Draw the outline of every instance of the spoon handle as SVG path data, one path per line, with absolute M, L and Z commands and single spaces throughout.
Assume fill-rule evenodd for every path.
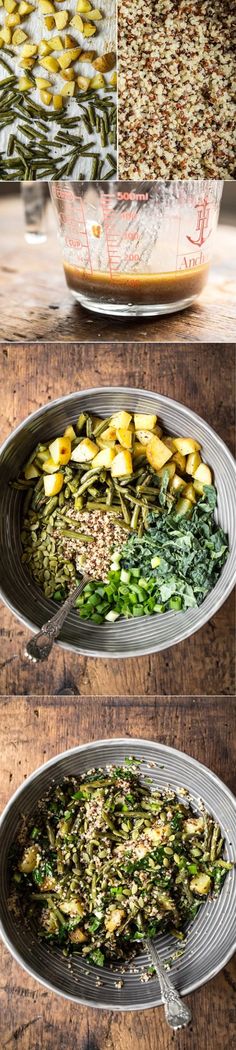
M 51 652 L 54 642 L 58 636 L 70 609 L 74 604 L 76 599 L 79 595 L 90 578 L 87 574 L 84 574 L 82 579 L 78 585 L 71 592 L 63 604 L 52 618 L 44 624 L 39 632 L 31 638 L 27 644 L 24 655 L 35 662 L 46 660 Z
M 162 997 L 164 1005 L 166 1019 L 170 1027 L 176 1029 L 184 1027 L 190 1023 L 191 1019 L 191 1011 L 181 998 L 178 992 L 174 987 L 170 978 L 167 974 L 154 944 L 149 937 L 145 938 L 147 948 L 156 970 L 160 985 Z

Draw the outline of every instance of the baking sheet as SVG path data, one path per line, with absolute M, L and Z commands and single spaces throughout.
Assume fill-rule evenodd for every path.
M 58 35 L 63 38 L 65 34 L 71 34 L 75 42 L 75 46 L 79 46 L 84 50 L 95 50 L 97 55 L 116 50 L 116 0 L 104 0 L 98 3 L 94 0 L 93 10 L 97 6 L 104 18 L 96 23 L 97 31 L 92 37 L 86 38 L 77 30 L 69 25 L 63 30 L 57 30 L 56 25 L 53 30 L 48 31 L 45 25 L 44 18 L 39 7 L 35 7 L 34 12 L 24 19 L 16 29 L 21 28 L 28 34 L 29 38 L 25 43 L 32 42 L 38 43 L 42 38 L 50 40 L 50 37 Z M 107 154 L 111 154 L 116 161 L 116 149 L 111 143 L 102 148 L 99 134 L 95 131 L 89 133 L 80 119 L 80 113 L 78 105 L 82 93 L 78 91 L 76 97 L 66 100 L 64 104 L 64 115 L 68 117 L 78 117 L 78 132 L 76 127 L 72 128 L 70 133 L 74 135 L 79 134 L 83 139 L 83 145 L 90 144 L 92 152 L 98 152 L 100 157 L 105 161 Z M 16 135 L 19 142 L 26 143 L 24 136 L 17 126 L 24 121 L 18 115 L 14 122 L 0 131 L 0 163 L 6 156 L 7 145 L 10 134 Z M 27 74 L 28 70 L 23 70 L 19 63 L 22 45 L 10 53 L 10 45 L 6 45 L 6 50 L 2 48 L 0 53 L 18 77 Z M 53 92 L 59 94 L 63 84 L 60 74 L 51 74 L 37 61 L 33 68 L 33 75 L 51 79 Z M 76 181 L 82 172 L 85 179 L 90 180 L 93 159 L 84 157 L 77 161 L 72 174 L 67 178 Z M 92 77 L 96 72 L 93 66 L 78 59 L 75 64 L 77 76 L 82 75 Z M 55 10 L 59 13 L 66 9 L 70 14 L 71 18 L 76 14 L 77 0 L 68 0 L 68 2 L 55 4 Z M 55 116 L 55 121 L 48 121 L 46 134 L 49 143 L 53 144 L 57 132 L 61 126 Z M 44 108 L 46 114 L 52 107 L 43 106 L 37 89 L 26 93 L 28 97 Z M 65 160 L 65 154 L 62 145 L 60 154 L 58 150 L 53 150 L 53 159 L 59 158 L 63 164 Z M 1 27 L 8 12 L 2 7 L 0 11 L 0 37 Z M 7 70 L 0 64 L 0 82 L 8 76 Z M 102 177 L 110 170 L 111 164 L 108 158 Z M 116 91 L 110 89 L 109 94 L 116 105 Z M 100 90 L 95 93 L 97 98 L 104 99 L 104 91 Z M 109 81 L 114 70 L 104 75 L 109 88 Z M 89 20 L 89 12 L 83 16 L 85 20 Z M 52 52 L 53 57 L 59 57 L 57 52 Z M 35 137 L 37 142 L 37 128 Z

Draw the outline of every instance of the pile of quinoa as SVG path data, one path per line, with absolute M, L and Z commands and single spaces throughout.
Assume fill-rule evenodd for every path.
M 236 12 L 233 0 L 148 0 L 118 0 L 119 94 L 118 124 L 119 132 L 118 177 L 122 179 L 163 178 L 177 179 L 203 176 L 227 179 L 235 176 L 234 122 L 235 118 L 234 98 L 235 58 L 233 41 L 236 33 Z
M 106 580 L 108 575 L 112 558 L 112 551 L 116 548 L 120 548 L 127 540 L 127 532 L 124 528 L 121 522 L 111 515 L 99 511 L 77 511 L 73 509 L 68 511 L 67 517 L 72 519 L 72 523 L 76 523 L 76 529 L 82 533 L 93 536 L 94 542 L 88 543 L 81 540 L 76 541 L 73 537 L 63 538 L 62 543 L 62 547 L 65 557 L 73 560 L 78 570 L 83 570 L 94 578 L 99 579 Z M 57 530 L 55 529 L 54 536 L 57 537 Z

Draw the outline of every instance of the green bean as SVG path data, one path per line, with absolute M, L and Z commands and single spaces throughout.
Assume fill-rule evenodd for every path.
M 77 492 L 78 496 L 82 495 L 90 485 L 91 483 L 91 477 L 85 481 L 78 487 Z M 93 480 L 96 480 L 99 476 L 99 474 L 97 470 L 93 475 Z
M 96 425 L 93 430 L 93 435 L 94 433 L 95 438 L 100 437 L 103 431 L 109 427 L 111 420 L 112 417 L 108 417 L 110 418 L 105 419 L 98 423 Z
M 216 855 L 216 850 L 217 844 L 220 834 L 220 829 L 219 825 L 215 824 L 214 825 L 211 839 L 210 852 L 210 859 L 212 863 L 214 862 Z
M 42 511 L 42 517 L 45 518 L 49 517 L 53 512 L 57 506 L 58 502 L 58 497 L 56 496 L 50 498 Z
M 79 540 L 86 543 L 94 542 L 94 537 L 88 534 L 79 532 L 72 529 L 61 529 L 60 527 L 60 531 L 61 535 L 72 539 Z
M 119 492 L 119 496 L 122 512 L 123 516 L 126 523 L 126 524 L 130 525 L 130 514 L 126 505 L 125 501 L 120 493 Z

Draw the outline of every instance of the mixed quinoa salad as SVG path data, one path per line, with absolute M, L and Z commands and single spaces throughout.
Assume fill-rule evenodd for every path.
M 128 618 L 174 610 L 183 612 L 200 604 L 216 583 L 228 554 L 228 538 L 215 519 L 217 496 L 210 467 L 202 461 L 200 444 L 195 438 L 167 435 L 155 416 L 121 410 L 108 419 L 101 419 L 85 412 L 81 414 L 76 424 L 67 427 L 63 436 L 36 446 L 13 486 L 24 495 L 21 527 L 22 561 L 46 597 L 61 603 L 84 571 L 91 577 L 76 603 L 81 618 L 88 619 L 97 624 L 107 621 L 113 622 L 121 616 Z
M 11 871 L 11 905 L 36 931 L 39 938 L 61 948 L 66 955 L 76 952 L 99 966 L 125 961 L 137 953 L 146 936 L 155 937 L 167 931 L 181 940 L 185 938 L 186 929 L 206 899 L 220 892 L 227 872 L 233 865 L 224 858 L 224 842 L 220 827 L 200 802 L 197 814 L 186 788 L 153 790 L 150 777 L 140 777 L 139 760 L 132 757 L 126 757 L 123 765 L 91 769 L 80 777 L 68 777 L 58 787 L 53 783 L 47 797 L 39 801 L 32 816 L 21 820 L 18 834 L 12 850 Z

